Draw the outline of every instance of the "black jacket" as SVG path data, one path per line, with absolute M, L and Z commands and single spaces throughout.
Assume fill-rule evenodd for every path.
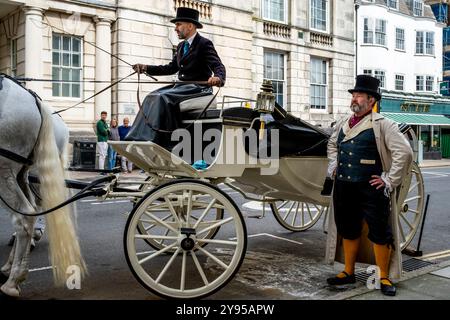
M 222 81 L 222 86 L 224 85 L 226 77 L 226 70 L 211 41 L 201 36 L 197 33 L 185 57 L 183 57 L 183 41 L 178 44 L 177 49 L 172 61 L 166 65 L 149 65 L 146 72 L 150 75 L 170 75 L 178 72 L 178 78 L 182 81 L 206 81 L 213 75 L 220 78 Z

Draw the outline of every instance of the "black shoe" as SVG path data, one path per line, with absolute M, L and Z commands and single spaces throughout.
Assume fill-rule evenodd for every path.
M 355 276 L 354 274 L 350 275 L 344 271 L 342 273 L 346 274 L 345 275 L 345 277 L 337 277 L 337 276 L 330 278 L 327 279 L 327 283 L 330 285 L 337 285 L 354 284 L 356 281 Z
M 380 281 L 382 280 L 386 280 L 389 281 L 390 285 L 388 285 L 381 283 L 381 291 L 384 295 L 391 296 L 395 296 L 396 294 L 396 288 L 394 284 L 387 278 L 381 278 Z

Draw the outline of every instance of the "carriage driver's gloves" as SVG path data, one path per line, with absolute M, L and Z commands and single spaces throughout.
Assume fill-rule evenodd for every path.
M 381 174 L 381 178 L 385 184 L 384 195 L 387 197 L 389 197 L 391 192 L 393 191 L 393 188 L 391 183 L 386 172 L 384 172 Z
M 147 65 L 143 64 L 136 64 L 132 66 L 133 70 L 139 73 L 145 73 L 147 70 Z

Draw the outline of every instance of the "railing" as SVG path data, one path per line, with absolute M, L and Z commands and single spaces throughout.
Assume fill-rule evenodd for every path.
M 285 25 L 272 22 L 263 21 L 263 32 L 268 35 L 273 36 L 277 36 L 286 38 L 290 38 L 291 34 L 291 29 L 290 27 Z
M 174 7 L 175 11 L 178 7 L 186 7 L 194 9 L 199 11 L 200 17 L 206 19 L 211 19 L 212 13 L 211 4 L 208 2 L 193 0 L 174 0 Z
M 313 32 L 311 32 L 310 35 L 310 41 L 312 44 L 316 44 L 329 46 L 333 46 L 333 40 L 332 36 L 325 34 Z

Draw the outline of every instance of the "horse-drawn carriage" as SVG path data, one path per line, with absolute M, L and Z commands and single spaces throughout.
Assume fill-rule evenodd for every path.
M 124 155 L 149 174 L 149 178 L 142 184 L 133 209 L 129 216 L 124 233 L 124 247 L 127 261 L 134 275 L 142 285 L 160 296 L 175 298 L 197 298 L 206 296 L 218 290 L 231 280 L 243 261 L 247 245 L 246 225 L 239 207 L 219 186 L 223 184 L 237 191 L 247 199 L 256 200 L 269 205 L 277 221 L 285 228 L 292 231 L 304 231 L 313 226 L 322 216 L 326 219 L 330 197 L 321 194 L 328 163 L 326 152 L 328 134 L 324 131 L 289 115 L 278 106 L 267 108 L 264 96 L 258 98 L 256 109 L 242 107 L 256 102 L 225 96 L 220 107 L 201 112 L 186 112 L 183 123 L 189 136 L 201 133 L 185 146 L 200 150 L 205 159 L 210 155 L 207 168 L 198 170 L 191 165 L 196 159 L 189 150 L 182 152 L 176 148 L 170 151 L 151 142 L 143 141 L 130 141 L 110 142 L 114 149 L 120 154 Z M 404 181 L 397 191 L 398 216 L 402 239 L 401 245 L 404 249 L 412 240 L 420 222 L 423 209 L 423 180 L 418 166 L 414 163 Z M 416 146 L 415 135 L 409 126 L 400 126 L 412 146 Z M 215 148 L 210 148 L 208 132 L 212 129 L 217 130 Z M 107 197 L 130 196 L 126 193 L 108 192 Z M 234 103 L 241 106 L 223 108 Z
M 239 192 L 247 199 L 256 200 L 269 205 L 276 219 L 285 228 L 292 231 L 303 231 L 312 227 L 322 216 L 326 219 L 330 197 L 321 194 L 328 163 L 326 147 L 329 136 L 327 132 L 292 116 L 275 104 L 270 92 L 259 93 L 257 101 L 226 97 L 216 106 L 201 110 L 189 110 L 183 112 L 183 129 L 176 134 L 182 141 L 170 150 L 148 141 L 109 141 L 113 148 L 120 154 L 125 156 L 148 174 L 148 179 L 133 181 L 122 179 L 120 174 L 112 174 L 86 185 L 80 185 L 82 190 L 72 199 L 76 200 L 87 195 L 96 195 L 105 199 L 122 197 L 131 198 L 134 204 L 125 227 L 124 238 L 124 248 L 127 261 L 136 279 L 145 287 L 162 297 L 177 298 L 200 298 L 211 294 L 227 284 L 238 271 L 244 259 L 247 245 L 246 225 L 240 208 L 221 186 L 225 185 Z M 422 216 L 424 192 L 422 176 L 415 162 L 397 192 L 397 210 L 402 239 L 402 248 L 406 247 L 414 237 Z M 401 130 L 415 148 L 416 144 L 414 132 L 408 126 L 401 126 Z M 193 164 L 200 159 L 208 166 L 197 170 Z M 139 189 L 133 189 L 126 184 L 140 184 Z M 199 104 L 198 99 L 186 103 Z

